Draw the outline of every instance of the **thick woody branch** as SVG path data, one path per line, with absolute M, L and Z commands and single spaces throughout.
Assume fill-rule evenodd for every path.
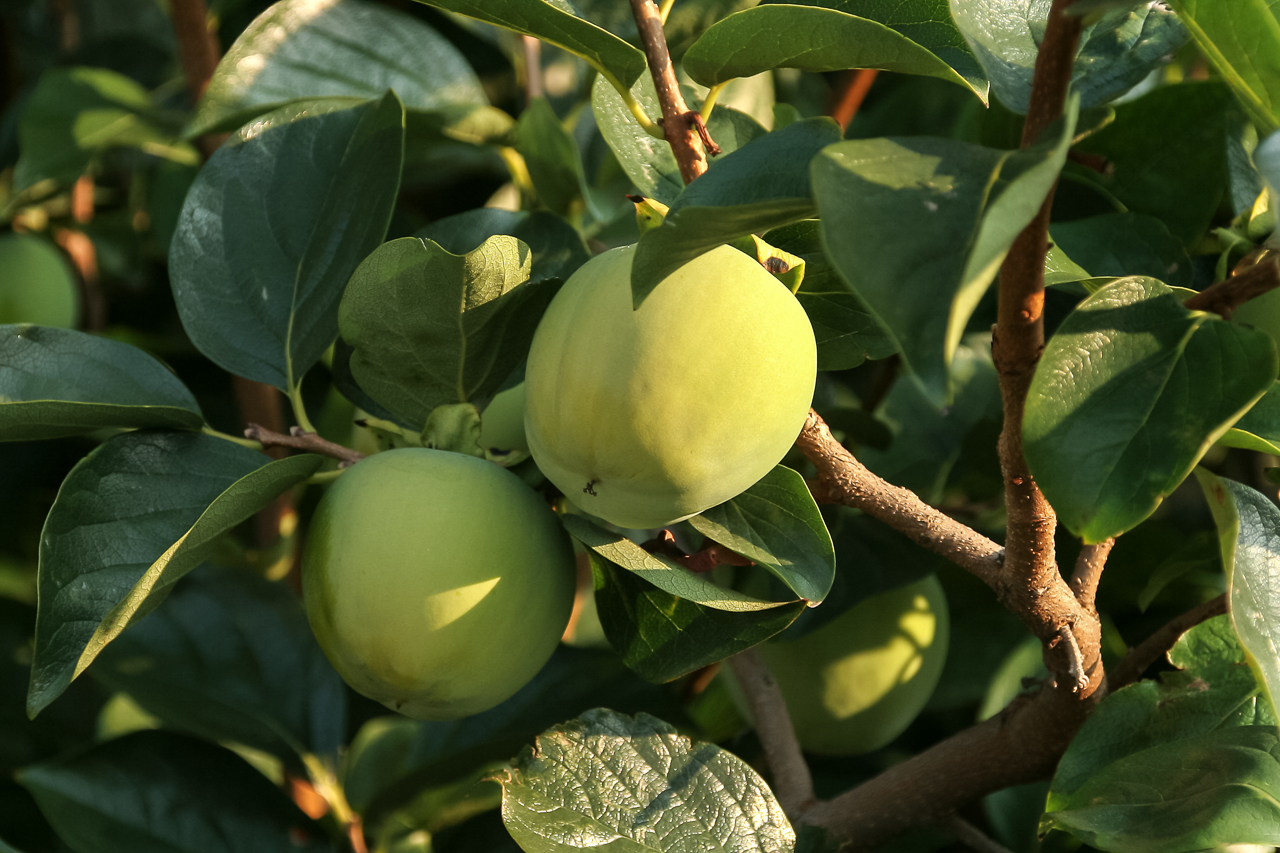
M 1109 678 L 1109 688 L 1114 691 L 1137 681 L 1150 666 L 1171 649 L 1181 635 L 1191 628 L 1209 619 L 1227 612 L 1226 594 L 1222 594 L 1174 618 L 1137 646 L 1131 649 Z
M 1274 252 L 1265 252 L 1257 259 L 1248 258 L 1238 266 L 1230 277 L 1214 284 L 1184 301 L 1186 308 L 1216 313 L 1229 319 L 1236 308 L 1246 302 L 1280 286 L 1280 260 Z
M 874 475 L 834 438 L 821 416 L 811 409 L 796 445 L 817 468 L 818 480 L 815 497 L 819 502 L 839 503 L 859 509 L 903 533 L 921 545 L 955 562 L 993 587 L 998 587 L 1004 552 L 1000 545 L 924 502 L 912 491 L 891 484 Z
M 260 442 L 264 448 L 280 447 L 311 452 L 337 459 L 348 465 L 364 459 L 366 455 L 357 451 L 329 441 L 314 433 L 307 432 L 296 426 L 292 428 L 288 436 L 251 422 L 244 432 L 245 437 Z
M 1083 546 L 1076 563 L 1070 583 L 1072 590 L 1081 606 L 1091 612 L 1096 613 L 1095 603 L 1097 587 L 1104 567 L 1115 542 L 1115 538 L 1110 538 L 1100 543 Z
M 659 9 L 653 0 L 630 0 L 632 9 L 648 64 L 662 109 L 662 124 L 665 137 L 680 168 L 682 179 L 686 185 L 706 171 L 707 163 L 704 141 L 705 126 L 697 112 L 689 109 L 683 97 L 668 50 Z
M 772 787 L 785 813 L 793 820 L 814 804 L 816 799 L 811 775 L 797 739 L 784 699 L 776 681 L 755 649 L 750 649 L 728 659 L 728 663 L 747 700 L 750 712 L 773 776 Z

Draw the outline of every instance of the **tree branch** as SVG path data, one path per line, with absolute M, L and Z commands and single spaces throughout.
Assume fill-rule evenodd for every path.
M 661 121 L 665 137 L 678 163 L 684 183 L 688 184 L 707 170 L 707 161 L 703 143 L 705 128 L 699 115 L 688 107 L 681 92 L 666 42 L 659 7 L 651 0 L 630 0 L 633 13 L 663 114 Z
M 947 558 L 966 569 L 999 591 L 999 580 L 1003 559 L 1003 550 L 1000 545 L 925 503 L 912 491 L 891 484 L 874 475 L 834 438 L 821 416 L 811 409 L 796 445 L 817 468 L 819 486 L 814 496 L 819 502 L 839 503 L 859 509 L 903 533 L 924 547 Z
M 780 688 L 756 649 L 749 649 L 728 659 L 728 663 L 747 700 L 753 722 L 764 749 L 773 778 L 772 787 L 785 813 L 793 820 L 816 802 L 812 778 L 798 741 Z
M 1110 538 L 1100 543 L 1083 546 L 1076 562 L 1070 584 L 1078 602 L 1085 610 L 1096 614 L 1095 598 L 1100 577 L 1109 555 L 1115 543 L 1115 538 Z
M 845 72 L 840 88 L 833 94 L 832 105 L 829 114 L 843 129 L 847 129 L 857 112 L 875 80 L 879 69 L 865 68 Z
M 953 815 L 943 822 L 943 826 L 952 833 L 961 844 L 977 853 L 1013 853 L 1005 847 L 986 835 L 973 825 L 957 815 Z
M 1237 266 L 1230 277 L 1214 284 L 1186 300 L 1184 304 L 1187 308 L 1215 313 L 1229 319 L 1236 308 L 1246 302 L 1280 286 L 1280 257 L 1275 252 L 1265 251 L 1249 265 L 1244 262 Z
M 1109 678 L 1109 689 L 1114 691 L 1139 680 L 1144 672 L 1173 646 L 1181 635 L 1194 626 L 1228 611 L 1225 593 L 1172 619 L 1140 644 L 1131 649 Z
M 329 441 L 315 433 L 307 432 L 296 426 L 292 428 L 288 436 L 251 422 L 244 432 L 245 437 L 260 442 L 264 448 L 278 447 L 296 449 L 316 453 L 340 460 L 347 465 L 353 464 L 367 457 L 363 453 Z

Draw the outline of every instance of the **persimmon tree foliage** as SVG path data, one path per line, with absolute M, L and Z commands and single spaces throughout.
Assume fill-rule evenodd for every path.
M 567 851 L 1088 850 L 1165 853 L 1280 844 L 1280 653 L 1279 364 L 1280 8 L 1268 0 L 579 0 L 9 0 L 1 6 L 0 248 L 0 851 Z

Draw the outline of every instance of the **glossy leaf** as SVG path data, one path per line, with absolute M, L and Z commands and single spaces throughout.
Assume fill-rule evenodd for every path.
M 1280 455 L 1280 383 L 1272 385 L 1262 397 L 1217 441 L 1221 445 Z
M 164 731 L 141 731 L 102 743 L 68 757 L 27 768 L 18 776 L 62 839 L 75 851 L 104 853 L 320 853 L 331 850 L 322 828 L 304 815 L 285 793 L 245 760 L 229 750 L 201 740 Z
M 51 68 L 42 74 L 23 111 L 18 128 L 20 155 L 13 178 L 14 189 L 22 190 L 41 180 L 73 181 L 86 171 L 97 152 L 114 147 L 127 147 L 190 165 L 198 164 L 200 158 L 193 148 L 177 139 L 176 130 L 164 127 L 157 118 L 148 93 L 134 80 L 104 68 Z
M 1280 511 L 1269 497 L 1232 480 L 1217 477 L 1203 468 L 1196 471 L 1218 528 L 1219 540 L 1228 587 L 1228 609 L 1232 624 L 1250 663 L 1273 703 L 1280 694 Z
M 434 243 L 416 238 L 403 238 L 383 245 L 358 267 L 342 300 L 339 321 L 343 339 L 352 347 L 351 372 L 360 386 L 393 414 L 411 424 L 424 424 L 435 407 L 460 402 L 480 402 L 497 391 L 526 355 L 537 323 L 557 288 L 552 281 L 529 285 L 530 249 L 515 238 L 499 234 L 464 256 L 450 254 Z
M 810 217 L 816 212 L 809 181 L 809 164 L 819 151 L 842 138 L 839 127 L 831 119 L 819 118 L 798 122 L 759 138 L 732 153 L 720 157 L 716 167 L 684 189 L 670 207 L 661 225 L 645 232 L 638 243 L 632 267 L 633 302 L 637 307 L 667 276 L 705 252 L 737 238 Z
M 1062 524 L 1089 543 L 1116 536 L 1143 521 L 1185 478 L 1204 453 L 1275 381 L 1278 356 L 1269 336 L 1182 306 L 1188 291 L 1177 291 L 1149 278 L 1121 278 L 1081 303 L 1051 338 L 1039 363 L 1028 394 L 1023 430 L 1026 459 L 1038 484 L 1057 512 Z
M 795 471 L 779 465 L 754 485 L 733 499 L 689 519 L 690 524 L 705 536 L 766 567 L 799 596 L 815 606 L 824 599 L 831 588 L 836 566 L 831 537 L 804 479 Z
M 794 848 L 795 833 L 767 785 L 746 762 L 713 744 L 694 742 L 663 721 L 643 713 L 633 718 L 605 709 L 597 709 L 541 733 L 532 749 L 527 748 L 499 780 L 503 786 L 502 817 L 507 829 L 524 851 L 543 853 L 619 841 L 618 849 L 655 851 L 722 850 L 728 853 L 773 853 Z
M 131 428 L 160 427 L 199 429 L 204 422 L 198 404 L 186 387 L 163 364 L 133 346 L 75 331 L 28 325 L 0 325 L 0 441 L 27 441 L 75 435 L 106 427 Z
M 870 68 L 935 77 L 969 88 L 985 103 L 988 89 L 987 79 L 956 29 L 945 3 L 931 2 L 904 7 L 881 0 L 829 1 L 780 5 L 765 4 L 730 15 L 713 25 L 685 54 L 682 67 L 696 81 L 708 87 L 738 77 L 747 77 L 779 67 L 796 68 L 813 73 L 858 68 Z
M 599 130 L 628 176 L 643 195 L 668 205 L 673 203 L 684 188 L 677 163 L 667 141 L 650 136 L 640 125 L 616 91 L 605 80 L 597 80 L 592 89 L 592 107 Z M 707 123 L 709 134 L 722 150 L 722 156 L 736 150 L 767 131 L 747 114 L 727 107 L 719 107 L 713 110 Z M 631 94 L 651 119 L 661 116 L 661 110 L 651 78 L 647 73 L 631 87 Z M 699 101 L 686 90 L 684 94 L 690 109 L 699 109 Z M 719 158 L 713 158 L 709 165 L 713 171 Z
M 310 453 L 276 461 L 230 442 L 196 433 L 136 432 L 110 439 L 81 461 L 65 479 L 44 526 L 40 551 L 39 606 L 27 713 L 34 715 L 55 699 L 120 632 L 158 606 L 177 580 L 206 558 L 217 538 L 314 473 L 324 460 Z
M 1266 0 L 1237 0 L 1227 3 L 1210 0 L 1171 0 L 1170 5 L 1177 11 L 1200 51 L 1211 62 L 1245 108 L 1250 117 L 1265 134 L 1280 129 L 1280 27 L 1274 2 Z
M 581 195 L 582 168 L 576 144 L 545 97 L 530 100 L 516 125 L 516 148 L 523 158 L 539 200 L 553 212 L 563 216 Z
M 434 111 L 461 105 L 485 105 L 487 101 L 479 81 L 464 56 L 450 42 L 426 24 L 400 11 L 360 0 L 285 0 L 273 4 L 247 26 L 219 63 L 198 106 L 187 134 L 194 137 L 208 132 L 233 130 L 251 119 L 296 100 L 341 97 L 369 100 L 380 98 L 391 88 L 409 111 Z
M 337 306 L 352 271 L 383 240 L 399 186 L 404 136 L 404 110 L 393 93 L 378 100 L 350 107 L 350 100 L 299 102 L 272 112 L 242 130 L 211 157 L 188 193 L 170 251 L 170 273 L 177 307 L 188 336 L 201 352 L 227 371 L 289 391 L 337 337 Z
M 1188 34 L 1174 13 L 1162 4 L 1147 3 L 1135 8 L 1113 9 L 1102 13 L 1100 19 L 1085 27 L 1081 34 L 1072 74 L 1072 91 L 1079 94 L 1084 107 L 1110 102 L 1143 80 L 1157 63 L 1188 40 Z M 1003 104 L 1018 113 L 1026 113 L 1030 97 L 1035 64 L 1052 0 L 950 0 L 955 21 L 990 80 L 993 91 Z
M 647 68 L 643 53 L 611 33 L 576 15 L 569 4 L 548 0 L 418 0 L 429 5 L 463 15 L 550 43 L 582 58 L 603 75 L 624 88 L 630 88 Z
M 944 405 L 952 395 L 949 366 L 967 321 L 998 270 L 1014 239 L 1035 215 L 1063 165 L 1074 127 L 1074 109 L 1050 140 L 1020 151 L 1002 151 L 950 140 L 923 137 L 849 140 L 827 147 L 812 163 L 813 190 L 821 212 L 825 250 L 845 281 L 899 345 L 905 365 L 935 405 Z
M 1194 282 L 1192 263 L 1186 251 L 1161 220 L 1145 214 L 1129 212 L 1108 214 L 1051 225 L 1051 240 L 1071 261 L 1087 270 L 1092 277 L 1119 277 L 1139 275 L 1153 278 L 1175 287 L 1190 287 Z
M 271 753 L 298 768 L 305 753 L 336 755 L 345 740 L 345 686 L 316 643 L 297 595 L 282 583 L 268 581 L 246 571 L 210 568 L 192 573 L 168 596 L 163 606 L 114 640 L 99 656 L 91 673 L 114 690 L 128 694 L 137 704 L 169 726 L 217 741 L 232 741 Z
M 515 212 L 490 208 L 480 208 L 440 219 L 419 230 L 413 236 L 432 241 L 454 255 L 464 255 L 476 249 L 492 235 L 506 235 L 517 238 L 528 246 L 532 254 L 531 283 L 551 278 L 565 280 L 591 257 L 579 233 L 562 218 L 542 211 L 523 211 Z

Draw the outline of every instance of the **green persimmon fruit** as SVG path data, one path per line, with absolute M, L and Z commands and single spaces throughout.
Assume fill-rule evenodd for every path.
M 577 507 L 623 528 L 659 528 L 736 497 L 781 461 L 802 428 L 812 397 L 816 374 L 816 347 L 811 324 L 795 297 L 754 259 L 726 245 L 701 255 L 661 281 L 638 309 L 633 310 L 630 280 L 633 246 L 606 251 L 577 270 L 552 301 L 534 335 L 526 371 L 525 431 L 531 454 L 540 469 Z
M 529 449 L 524 430 L 524 411 L 526 387 L 524 382 L 498 393 L 484 410 L 481 417 L 480 447 L 500 452 L 511 452 L 528 453 Z
M 63 328 L 73 328 L 78 324 L 80 298 L 77 283 L 69 263 L 53 245 L 41 238 L 23 234 L 0 235 L 0 324 L 26 323 Z
M 812 753 L 837 756 L 857 755 L 883 747 L 897 737 L 923 709 L 936 686 L 944 666 L 949 638 L 949 614 L 942 586 L 932 574 L 921 580 L 862 601 L 828 624 L 794 641 L 765 643 L 759 647 L 762 656 L 780 686 L 802 747 Z
M 1280 348 L 1280 290 L 1272 290 L 1237 307 L 1232 314 L 1232 321 L 1248 324 L 1261 331 L 1267 332 Z
M 555 650 L 568 620 L 574 595 L 575 573 L 572 545 L 552 510 L 511 472 L 483 459 L 441 450 L 401 448 L 372 455 L 341 475 L 323 497 L 313 518 L 302 565 L 305 606 L 313 632 L 334 667 L 356 691 L 418 719 L 455 719 L 483 711 L 510 697 L 535 675 Z

